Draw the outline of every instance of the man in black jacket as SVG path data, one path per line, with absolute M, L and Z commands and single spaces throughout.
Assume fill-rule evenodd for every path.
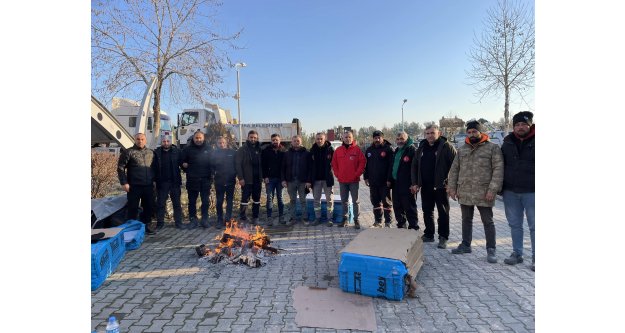
M 162 137 L 161 146 L 154 151 L 154 156 L 155 160 L 154 167 L 155 180 L 157 189 L 157 219 L 156 230 L 159 231 L 164 227 L 164 220 L 167 197 L 171 198 L 174 214 L 175 227 L 178 229 L 185 229 L 182 220 L 182 211 L 180 198 L 181 196 L 181 176 L 180 171 L 181 151 L 174 145 L 172 145 L 171 138 L 167 135 Z
M 187 175 L 186 185 L 188 196 L 188 209 L 190 220 L 189 229 L 197 228 L 197 214 L 196 203 L 199 194 L 201 201 L 201 225 L 204 229 L 209 227 L 209 219 L 210 191 L 212 183 L 211 154 L 212 150 L 209 145 L 205 140 L 204 133 L 198 131 L 194 134 L 192 142 L 183 149 L 182 166 Z
M 154 175 L 153 168 L 154 154 L 152 150 L 146 147 L 146 135 L 138 132 L 135 136 L 135 144 L 130 148 L 121 152 L 118 162 L 117 168 L 118 178 L 123 188 L 127 193 L 127 219 L 137 219 L 139 203 L 142 208 L 140 219 L 145 225 L 146 233 L 152 235 L 156 233 L 150 226 L 153 209 L 153 187 Z
M 533 122 L 533 112 L 523 111 L 513 115 L 513 133 L 506 136 L 501 147 L 504 159 L 503 197 L 506 217 L 510 226 L 513 250 L 511 256 L 503 261 L 510 266 L 523 262 L 523 214 L 525 213 L 529 227 L 532 250 L 532 270 L 534 270 L 535 254 L 535 126 Z
M 310 150 L 311 165 L 310 172 L 310 180 L 313 190 L 314 209 L 316 218 L 314 224 L 317 225 L 321 222 L 321 198 L 322 192 L 325 193 L 326 203 L 326 214 L 328 221 L 326 226 L 331 227 L 333 224 L 333 192 L 334 178 L 331 163 L 334 154 L 334 150 L 329 141 L 326 141 L 326 137 L 324 133 L 316 133 L 315 142 Z
M 390 142 L 384 139 L 384 135 L 381 131 L 377 130 L 373 132 L 373 144 L 367 148 L 365 155 L 367 162 L 363 176 L 366 185 L 370 187 L 370 199 L 373 207 L 374 217 L 374 222 L 373 227 L 382 227 L 382 218 L 384 215 L 384 220 L 386 227 L 390 227 L 392 206 L 390 189 L 387 185 L 387 177 L 393 165 L 393 150 Z
M 278 222 L 283 223 L 284 206 L 282 194 L 283 188 L 281 184 L 281 168 L 285 150 L 282 144 L 280 135 L 273 133 L 271 137 L 272 144 L 264 149 L 261 154 L 262 166 L 262 172 L 264 179 L 266 194 L 267 226 L 273 226 L 272 213 L 274 192 L 277 200 L 278 210 Z
M 397 133 L 396 140 L 397 148 L 394 153 L 393 162 L 393 166 L 389 174 L 387 186 L 392 187 L 392 197 L 394 213 L 398 228 L 405 228 L 407 220 L 409 229 L 419 230 L 417 210 L 416 196 L 411 190 L 411 169 L 412 163 L 416 150 L 412 140 L 404 131 Z
M 309 155 L 305 147 L 301 146 L 302 141 L 301 136 L 297 135 L 292 137 L 291 146 L 285 154 L 282 166 L 282 185 L 286 188 L 290 198 L 290 214 L 291 218 L 287 224 L 292 225 L 296 220 L 296 205 L 298 194 L 301 210 L 301 214 L 297 221 L 301 222 L 306 213 L 306 195 L 305 191 L 310 185 L 308 166 L 309 162 Z
M 212 168 L 214 171 L 214 180 L 216 196 L 216 207 L 217 219 L 215 227 L 219 229 L 225 226 L 232 216 L 234 191 L 236 181 L 235 158 L 236 150 L 228 148 L 227 141 L 224 137 L 217 138 L 217 149 L 213 150 L 212 161 Z M 223 209 L 224 194 L 226 198 L 226 211 L 224 220 Z
M 433 242 L 435 229 L 434 220 L 434 207 L 436 206 L 438 213 L 438 231 L 439 239 L 438 248 L 445 249 L 449 235 L 449 211 L 450 207 L 449 200 L 446 190 L 447 178 L 450 169 L 456 154 L 456 150 L 447 140 L 444 136 L 441 136 L 438 125 L 433 124 L 426 127 L 425 132 L 426 140 L 421 141 L 417 150 L 416 155 L 412 162 L 412 189 L 413 193 L 421 192 L 422 208 L 425 226 L 424 234 L 422 238 L 424 242 Z
M 247 221 L 246 210 L 251 196 L 253 201 L 252 212 L 252 224 L 258 224 L 258 220 L 260 207 L 260 201 L 263 177 L 262 174 L 262 167 L 260 143 L 258 141 L 258 133 L 253 130 L 248 131 L 247 141 L 237 151 L 235 158 L 235 164 L 237 176 L 242 190 L 239 217 L 241 221 Z

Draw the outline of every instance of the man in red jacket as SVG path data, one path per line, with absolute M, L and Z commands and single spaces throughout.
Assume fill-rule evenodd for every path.
M 350 193 L 352 198 L 354 218 L 354 225 L 356 229 L 360 229 L 360 225 L 358 220 L 359 214 L 359 203 L 358 194 L 360 177 L 363 173 L 366 165 L 366 159 L 360 148 L 358 147 L 351 131 L 346 131 L 343 137 L 343 145 L 337 148 L 333 156 L 332 163 L 332 168 L 339 182 L 340 193 L 343 209 L 343 223 L 336 225 L 343 228 L 346 224 L 348 215 L 348 200 Z

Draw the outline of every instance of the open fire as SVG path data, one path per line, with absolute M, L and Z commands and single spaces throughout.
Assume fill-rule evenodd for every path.
M 224 232 L 214 239 L 220 242 L 213 250 L 204 244 L 197 246 L 195 249 L 199 257 L 204 258 L 213 263 L 218 263 L 226 259 L 229 263 L 240 264 L 245 264 L 251 267 L 259 267 L 265 264 L 261 259 L 266 254 L 274 254 L 278 253 L 278 249 L 270 246 L 271 241 L 262 227 L 258 226 L 250 230 L 244 227 L 240 227 L 237 221 L 231 220 L 227 224 Z

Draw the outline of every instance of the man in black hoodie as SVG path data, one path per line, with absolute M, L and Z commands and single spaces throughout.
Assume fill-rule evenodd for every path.
M 325 194 L 327 211 L 326 212 L 328 220 L 326 225 L 330 228 L 333 224 L 333 193 L 334 177 L 331 165 L 334 150 L 329 141 L 326 141 L 326 137 L 324 133 L 316 133 L 315 142 L 310 150 L 310 156 L 312 161 L 310 170 L 310 179 L 313 189 L 314 210 L 316 219 L 314 225 L 320 224 L 321 215 L 321 200 L 322 190 Z
M 456 154 L 456 150 L 447 140 L 444 136 L 441 136 L 438 125 L 433 124 L 426 127 L 425 132 L 426 140 L 421 141 L 417 150 L 416 155 L 412 162 L 412 170 L 411 177 L 413 194 L 421 191 L 422 208 L 425 226 L 424 234 L 421 239 L 425 242 L 433 242 L 435 229 L 434 222 L 434 207 L 436 206 L 438 213 L 438 229 L 439 241 L 438 248 L 445 249 L 447 241 L 449 238 L 449 213 L 450 205 L 446 187 L 448 174 Z
M 285 153 L 285 149 L 281 143 L 281 135 L 273 133 L 271 137 L 272 144 L 264 149 L 261 154 L 262 168 L 262 173 L 264 177 L 266 193 L 267 226 L 273 226 L 272 213 L 274 192 L 277 201 L 278 209 L 278 222 L 283 224 L 284 205 L 282 195 L 283 188 L 281 184 L 281 170 L 283 158 Z
M 228 147 L 226 138 L 220 136 L 217 140 L 217 149 L 213 150 L 212 161 L 212 167 L 214 171 L 214 178 L 216 198 L 216 207 L 217 219 L 215 227 L 219 229 L 225 226 L 232 216 L 234 191 L 236 181 L 235 160 L 236 151 Z M 224 194 L 226 198 L 226 211 L 224 220 L 223 209 Z
M 523 218 L 524 212 L 529 227 L 532 250 L 532 265 L 530 269 L 534 270 L 535 256 L 535 126 L 533 122 L 533 113 L 529 111 L 523 111 L 513 115 L 513 132 L 505 137 L 501 148 L 504 160 L 503 196 L 506 218 L 511 229 L 513 253 L 503 261 L 509 265 L 515 265 L 523 262 Z
M 180 198 L 181 196 L 181 175 L 180 170 L 181 152 L 176 146 L 172 144 L 170 135 L 162 136 L 161 145 L 154 152 L 155 158 L 154 169 L 155 179 L 157 190 L 157 219 L 156 230 L 161 230 L 164 226 L 164 220 L 167 197 L 171 198 L 174 213 L 175 229 L 183 229 L 185 228 L 182 222 L 182 211 Z
M 188 209 L 190 220 L 189 229 L 197 228 L 197 221 L 196 202 L 199 194 L 201 201 L 201 225 L 204 229 L 209 227 L 209 221 L 210 191 L 212 183 L 211 154 L 211 149 L 209 145 L 205 140 L 204 133 L 198 131 L 194 134 L 192 142 L 184 148 L 182 156 L 182 166 L 187 175 L 186 185 L 188 196 Z
M 306 195 L 305 191 L 310 185 L 308 166 L 309 162 L 309 155 L 305 147 L 301 145 L 302 140 L 300 135 L 292 136 L 291 146 L 285 154 L 282 166 L 282 185 L 286 188 L 290 198 L 290 219 L 287 225 L 292 225 L 296 220 L 296 205 L 298 194 L 301 210 L 301 214 L 297 221 L 301 222 L 306 213 Z
M 384 215 L 384 220 L 386 227 L 390 227 L 392 206 L 390 189 L 387 185 L 387 178 L 393 165 L 393 150 L 390 142 L 384 139 L 384 135 L 381 131 L 377 130 L 373 132 L 373 144 L 367 148 L 365 155 L 367 162 L 363 176 L 365 183 L 370 189 L 370 198 L 373 208 L 375 222 L 372 227 L 382 227 L 382 218 Z
M 135 144 L 130 148 L 121 152 L 118 162 L 117 170 L 120 183 L 127 194 L 127 219 L 137 219 L 139 203 L 141 203 L 142 211 L 140 219 L 145 225 L 146 233 L 153 236 L 156 232 L 149 227 L 151 220 L 153 208 L 153 183 L 154 177 L 153 166 L 154 154 L 152 150 L 146 147 L 146 135 L 138 132 L 135 136 Z
M 247 221 L 246 210 L 251 196 L 253 201 L 252 213 L 253 217 L 252 224 L 258 224 L 258 220 L 260 207 L 260 201 L 262 185 L 262 171 L 260 143 L 258 141 L 258 133 L 253 130 L 249 130 L 246 143 L 238 149 L 235 158 L 235 164 L 237 176 L 242 192 L 239 217 L 241 221 Z

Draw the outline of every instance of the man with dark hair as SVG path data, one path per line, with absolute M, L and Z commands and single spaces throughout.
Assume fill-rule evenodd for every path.
M 513 132 L 505 137 L 501 147 L 504 161 L 503 196 L 505 212 L 511 231 L 513 251 L 509 258 L 504 259 L 505 264 L 514 265 L 523 262 L 523 216 L 524 212 L 528 222 L 532 251 L 532 265 L 530 269 L 534 270 L 535 256 L 535 126 L 533 122 L 533 112 L 523 111 L 513 115 Z
M 145 230 L 148 235 L 152 235 L 157 233 L 150 226 L 153 209 L 153 185 L 154 175 L 153 168 L 154 154 L 152 150 L 146 147 L 146 135 L 138 132 L 135 136 L 135 142 L 133 146 L 127 150 L 122 149 L 118 162 L 117 168 L 118 178 L 125 192 L 127 192 L 127 219 L 137 219 L 139 204 L 141 204 L 142 210 L 140 219 L 145 225 Z
M 262 173 L 264 178 L 266 193 L 267 226 L 273 226 L 274 224 L 272 218 L 273 198 L 275 193 L 278 209 L 278 223 L 284 223 L 284 206 L 282 194 L 281 174 L 282 164 L 285 152 L 285 148 L 281 143 L 281 135 L 273 133 L 271 137 L 272 144 L 263 149 L 261 155 Z
M 260 201 L 263 177 L 262 174 L 261 153 L 260 144 L 258 141 L 258 133 L 253 130 L 249 130 L 246 142 L 237 151 L 235 159 L 235 164 L 237 176 L 242 192 L 239 217 L 241 221 L 247 221 L 246 210 L 251 196 L 253 201 L 252 214 L 252 224 L 258 224 L 258 220 L 260 207 Z
M 419 230 L 418 221 L 416 195 L 411 190 L 411 172 L 412 162 L 417 148 L 413 145 L 413 141 L 406 132 L 402 131 L 396 134 L 396 140 L 397 148 L 394 153 L 393 164 L 388 175 L 388 181 L 387 185 L 392 188 L 392 198 L 395 218 L 397 221 L 397 227 L 401 229 L 406 228 L 406 221 L 409 229 Z
M 282 166 L 281 179 L 282 177 L 282 186 L 286 188 L 290 199 L 290 219 L 288 225 L 294 224 L 296 220 L 296 204 L 299 195 L 299 200 L 301 211 L 301 215 L 296 222 L 301 222 L 306 213 L 306 196 L 305 189 L 310 186 L 308 163 L 309 165 L 309 155 L 305 147 L 301 146 L 302 140 L 301 136 L 297 135 L 292 137 L 291 146 L 285 154 Z M 305 225 L 308 226 L 307 222 Z
M 188 228 L 192 229 L 197 227 L 197 209 L 196 207 L 198 195 L 201 200 L 201 225 L 204 229 L 210 227 L 209 222 L 210 191 L 212 184 L 212 177 L 211 158 L 212 150 L 209 144 L 205 140 L 205 134 L 198 130 L 194 135 L 192 141 L 184 148 L 182 156 L 182 165 L 183 169 L 186 173 L 186 185 L 188 196 L 188 210 L 190 221 Z
M 390 227 L 392 205 L 390 188 L 387 185 L 387 181 L 388 175 L 393 165 L 393 149 L 390 142 L 384 139 L 384 135 L 381 131 L 377 130 L 373 132 L 373 144 L 367 148 L 365 154 L 367 162 L 363 176 L 365 183 L 370 189 L 370 199 L 373 207 L 374 217 L 374 222 L 373 227 L 382 227 L 382 219 L 384 216 L 384 222 L 387 227 Z
M 166 203 L 168 196 L 170 196 L 174 212 L 175 229 L 184 229 L 185 227 L 182 222 L 181 193 L 181 175 L 180 171 L 181 157 L 181 152 L 176 146 L 172 144 L 170 136 L 166 135 L 162 137 L 161 144 L 154 152 L 154 171 L 157 190 L 157 219 L 156 230 L 159 231 L 164 227 L 164 219 L 166 207 Z
M 449 200 L 446 189 L 449 170 L 456 155 L 456 149 L 449 143 L 445 137 L 440 135 L 439 128 L 435 123 L 426 127 L 425 132 L 426 140 L 421 141 L 417 150 L 416 155 L 412 162 L 412 189 L 413 193 L 421 192 L 422 208 L 425 226 L 424 234 L 422 238 L 424 242 L 433 242 L 435 229 L 434 220 L 434 207 L 436 206 L 438 213 L 438 231 L 439 239 L 438 248 L 445 249 L 449 235 L 449 211 L 450 207 Z
M 360 229 L 359 216 L 359 194 L 358 196 L 360 176 L 364 173 L 366 162 L 366 158 L 354 139 L 353 132 L 347 130 L 343 136 L 343 144 L 337 148 L 333 156 L 332 163 L 333 170 L 339 182 L 340 193 L 343 210 L 343 222 L 336 227 L 344 227 L 348 221 L 348 212 L 349 196 L 351 195 L 353 207 L 354 219 L 354 225 L 355 229 Z
M 315 137 L 315 144 L 310 148 L 311 166 L 310 180 L 313 188 L 313 194 L 315 217 L 314 225 L 320 224 L 321 219 L 321 198 L 322 192 L 325 193 L 326 203 L 327 210 L 326 210 L 328 221 L 326 226 L 331 227 L 333 224 L 333 192 L 334 178 L 331 164 L 334 152 L 330 142 L 326 141 L 326 137 L 324 133 L 317 133 Z
M 217 140 L 217 148 L 213 150 L 212 161 L 212 167 L 214 171 L 214 179 L 216 198 L 216 207 L 217 219 L 215 227 L 220 230 L 232 217 L 234 190 L 236 181 L 235 158 L 236 150 L 228 148 L 227 139 L 220 136 Z M 224 194 L 226 199 L 226 211 L 224 220 L 223 209 Z
M 464 144 L 460 147 L 450 169 L 449 176 L 448 193 L 453 200 L 458 200 L 461 206 L 462 224 L 462 241 L 457 248 L 452 250 L 453 254 L 471 253 L 472 229 L 472 223 L 475 205 L 478 209 L 484 228 L 486 238 L 487 262 L 492 263 L 497 263 L 496 250 L 496 231 L 493 219 L 493 210 L 496 194 L 501 190 L 503 179 L 503 158 L 500 148 L 495 144 L 491 143 L 481 124 L 477 121 L 471 121 L 466 124 L 467 137 Z

